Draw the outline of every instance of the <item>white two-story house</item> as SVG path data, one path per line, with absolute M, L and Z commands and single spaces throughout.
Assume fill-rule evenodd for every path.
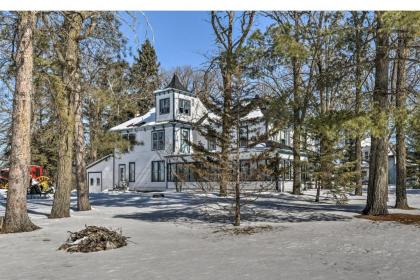
M 212 150 L 218 150 L 216 143 L 209 141 L 192 129 L 192 124 L 208 112 L 203 103 L 183 86 L 175 74 L 173 78 L 166 88 L 155 91 L 155 107 L 143 116 L 136 117 L 110 129 L 136 142 L 128 152 L 116 152 L 88 165 L 87 172 L 88 184 L 91 192 L 100 192 L 112 188 L 123 183 L 128 185 L 129 189 L 140 191 L 159 191 L 175 188 L 175 181 L 174 170 L 179 170 L 179 165 L 184 164 L 179 158 L 191 156 L 194 151 L 189 143 L 200 143 Z M 248 138 L 252 137 L 248 132 L 248 127 L 244 126 L 241 130 L 241 145 L 244 151 L 240 157 L 245 157 L 262 150 L 273 143 L 278 143 L 281 148 L 277 148 L 276 155 L 282 159 L 282 166 L 288 167 L 288 171 L 284 175 L 285 180 L 291 180 L 291 162 L 293 158 L 291 147 L 291 135 L 290 130 L 284 130 L 273 136 L 271 144 L 263 143 L 252 148 L 247 147 Z M 250 113 L 254 115 L 263 114 L 261 109 Z M 269 129 L 269 124 L 261 124 L 261 129 Z M 192 183 L 195 179 L 188 175 L 186 181 Z M 244 168 L 251 168 L 246 163 L 246 159 L 244 158 Z

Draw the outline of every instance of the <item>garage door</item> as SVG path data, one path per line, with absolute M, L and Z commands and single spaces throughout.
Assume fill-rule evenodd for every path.
M 102 192 L 102 172 L 89 172 L 88 174 L 88 178 L 89 192 L 93 193 L 98 192 Z

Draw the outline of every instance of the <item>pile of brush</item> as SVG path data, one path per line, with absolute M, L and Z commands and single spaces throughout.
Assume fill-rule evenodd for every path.
M 85 229 L 81 230 L 77 232 L 70 232 L 70 236 L 66 242 L 57 249 L 62 250 L 69 252 L 80 252 L 84 253 L 100 251 L 114 249 L 122 247 L 127 245 L 127 237 L 123 236 L 121 230 L 117 231 L 109 229 L 104 227 L 96 226 L 86 226 Z

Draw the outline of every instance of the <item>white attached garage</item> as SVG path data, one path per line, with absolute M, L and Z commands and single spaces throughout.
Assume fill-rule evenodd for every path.
M 87 166 L 87 183 L 89 187 L 89 193 L 96 193 L 101 192 L 105 190 L 112 189 L 114 184 L 113 175 L 113 164 L 114 158 L 112 154 L 104 157 L 92 163 Z
M 102 172 L 88 172 L 88 177 L 87 175 L 89 187 L 89 191 L 92 193 L 102 192 L 103 191 L 102 182 Z

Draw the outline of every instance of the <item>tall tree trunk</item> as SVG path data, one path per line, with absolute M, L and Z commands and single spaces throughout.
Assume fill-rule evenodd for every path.
M 376 21 L 377 25 L 376 32 L 375 85 L 373 96 L 373 110 L 372 121 L 377 125 L 371 135 L 371 154 L 369 166 L 369 180 L 367 202 L 363 213 L 369 215 L 381 215 L 388 214 L 387 204 L 388 182 L 388 117 L 388 73 L 389 63 L 388 59 L 389 35 L 383 26 L 383 12 L 376 12 Z
M 31 222 L 28 215 L 26 201 L 27 189 L 30 183 L 29 167 L 31 159 L 30 145 L 31 115 L 31 100 L 33 88 L 33 36 L 35 25 L 35 12 L 18 12 L 18 19 L 16 65 L 16 79 L 12 118 L 13 117 L 9 178 L 9 187 L 7 197 L 6 210 L 2 228 L 2 232 L 7 233 L 31 231 L 39 228 Z
M 98 151 L 97 147 L 98 143 L 98 135 L 100 128 L 99 121 L 100 115 L 98 112 L 98 106 L 97 106 L 91 101 L 89 101 L 89 110 L 88 108 L 89 116 L 89 137 L 90 141 L 89 152 L 89 161 L 91 162 L 95 162 L 98 158 Z
M 320 134 L 320 174 L 321 172 L 320 181 L 320 187 L 327 189 L 332 189 L 332 181 L 331 146 L 332 145 L 330 142 L 327 135 L 327 131 L 321 129 Z M 326 87 L 324 81 L 324 75 L 322 63 L 321 55 L 317 57 L 318 62 L 317 62 L 319 74 L 318 86 L 320 98 L 320 113 L 321 119 L 325 118 L 329 110 L 327 93 L 326 92 Z
M 58 163 L 56 191 L 51 212 L 50 218 L 62 218 L 70 216 L 70 195 L 73 188 L 72 175 L 72 170 L 74 139 L 75 129 L 75 94 L 79 81 L 76 74 L 78 70 L 78 39 L 82 26 L 83 20 L 81 14 L 74 12 L 65 12 L 64 27 L 66 36 L 64 61 L 62 61 L 62 79 L 64 88 L 56 99 L 58 100 L 57 108 L 59 119 L 59 131 L 60 135 L 58 151 L 59 159 Z
M 229 180 L 230 174 L 229 157 L 230 139 L 232 123 L 231 109 L 232 103 L 232 78 L 233 72 L 227 69 L 223 75 L 224 99 L 222 119 L 222 133 L 220 141 L 221 151 L 221 166 L 220 183 L 219 192 L 220 196 L 227 196 L 227 185 Z M 225 64 L 234 63 L 231 61 L 229 61 Z M 229 55 L 227 59 L 230 57 Z
M 406 78 L 405 63 L 408 56 L 407 39 L 407 35 L 402 31 L 400 31 L 398 39 L 397 59 L 397 69 L 396 94 L 396 117 L 395 121 L 396 129 L 396 201 L 395 208 L 403 209 L 407 209 L 409 208 L 407 200 L 406 185 L 406 156 L 405 133 L 405 129 L 404 125 L 407 114 L 405 105 L 406 101 Z
M 241 208 L 240 201 L 240 184 L 241 180 L 240 167 L 240 122 L 239 115 L 237 119 L 236 122 L 237 123 L 236 130 L 236 160 L 236 168 L 235 189 L 235 209 L 234 222 L 234 226 L 240 226 L 240 206 Z M 239 110 L 238 113 L 239 114 Z
M 355 186 L 355 195 L 359 196 L 363 195 L 362 182 L 362 178 L 361 174 L 362 172 L 361 168 L 362 156 L 361 142 L 361 138 L 360 136 L 356 136 L 355 143 L 355 165 L 354 170 L 356 174 L 355 175 Z
M 293 143 L 292 147 L 293 153 L 293 194 L 297 195 L 301 194 L 301 160 L 300 156 L 301 146 L 301 134 L 302 129 L 301 118 L 301 113 L 300 78 L 300 66 L 296 58 L 292 58 L 293 78 L 293 93 L 294 97 L 293 104 Z
M 302 179 L 301 172 L 302 168 L 301 163 L 301 158 L 300 154 L 301 150 L 302 120 L 302 102 L 301 81 L 301 64 L 298 57 L 294 56 L 292 59 L 293 85 L 293 143 L 292 147 L 293 157 L 293 194 L 297 195 L 301 195 L 301 183 Z M 299 20 L 299 16 L 298 12 L 293 12 L 293 16 L 295 25 L 295 31 L 294 35 L 296 42 L 299 42 L 300 30 Z
M 363 23 L 358 16 L 357 12 L 353 12 L 353 16 L 355 21 L 355 80 L 355 113 L 357 117 L 360 113 L 362 100 L 361 101 L 362 85 L 362 69 L 361 62 L 362 34 L 361 30 Z M 363 194 L 362 187 L 362 179 L 361 172 L 362 156 L 361 137 L 358 132 L 354 140 L 354 156 L 355 164 L 354 168 L 355 174 L 355 195 L 361 196 Z
M 81 96 L 80 82 L 75 93 L 75 102 L 76 106 L 75 111 L 75 140 L 76 178 L 77 200 L 77 209 L 80 211 L 86 211 L 91 210 L 89 199 L 89 189 L 87 184 L 86 171 L 85 151 L 84 130 L 82 120 L 82 108 L 83 104 Z M 79 74 L 77 74 L 77 79 L 80 80 Z
M 321 132 L 320 143 L 320 174 L 321 172 L 320 179 L 320 186 L 324 189 L 332 189 L 332 175 L 331 170 L 332 172 L 333 167 L 331 163 L 331 144 L 324 132 Z

